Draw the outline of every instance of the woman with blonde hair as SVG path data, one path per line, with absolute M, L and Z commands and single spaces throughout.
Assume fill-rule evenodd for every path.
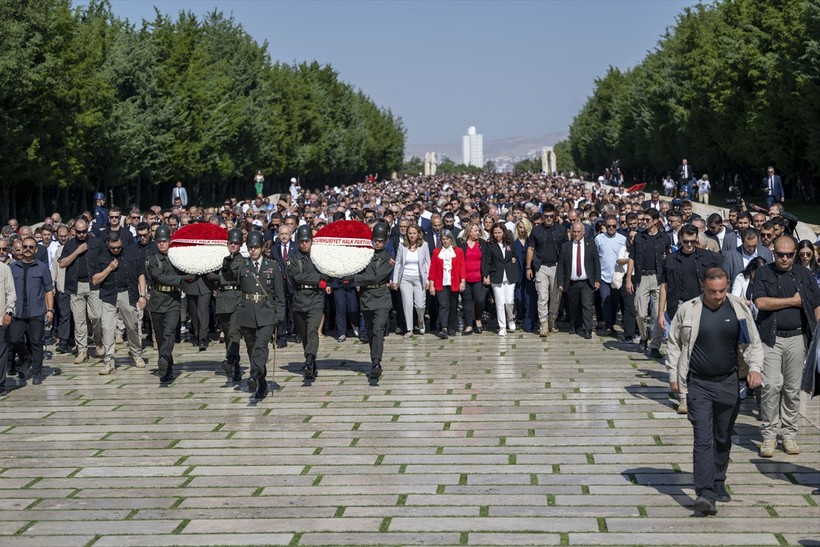
M 429 289 L 430 254 L 428 244 L 422 237 L 420 226 L 412 223 L 407 229 L 403 242 L 398 248 L 396 254 L 396 260 L 391 281 L 391 288 L 400 290 L 403 311 L 407 328 L 404 338 L 411 338 L 413 334 L 412 321 L 414 307 L 417 315 L 417 328 L 420 334 L 425 334 L 424 320 L 426 301 L 425 289 Z
M 512 245 L 518 271 L 518 281 L 515 285 L 514 296 L 514 301 L 517 317 L 523 325 L 524 333 L 531 333 L 534 325 L 538 325 L 537 304 L 537 294 L 534 280 L 528 279 L 525 274 L 525 267 L 527 248 L 527 241 L 532 231 L 532 223 L 526 218 L 522 218 L 516 222 Z

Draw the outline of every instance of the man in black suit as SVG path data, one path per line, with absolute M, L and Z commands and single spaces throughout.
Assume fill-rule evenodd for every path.
M 593 309 L 594 291 L 598 290 L 601 277 L 600 260 L 597 249 L 593 241 L 584 237 L 585 233 L 585 225 L 580 222 L 575 222 L 571 228 L 571 240 L 563 243 L 559 259 L 557 276 L 559 289 L 567 294 L 570 319 L 570 332 L 577 332 L 581 328 L 580 334 L 586 339 L 590 339 L 593 325 Z
M 443 219 L 441 215 L 437 213 L 433 213 L 430 219 L 430 231 L 423 233 L 423 239 L 427 242 L 429 251 L 432 255 L 433 250 L 441 246 L 441 231 L 443 228 Z
M 781 178 L 780 176 L 776 174 L 773 166 L 769 166 L 767 171 L 767 176 L 762 179 L 760 187 L 765 197 L 767 208 L 771 208 L 773 203 L 784 203 L 785 201 L 784 191 Z
M 278 329 L 276 343 L 278 348 L 283 348 L 287 346 L 287 334 L 293 330 L 292 313 L 294 290 L 293 282 L 288 274 L 286 265 L 287 257 L 296 249 L 292 240 L 291 228 L 287 225 L 283 224 L 279 227 L 278 234 L 271 247 L 271 257 L 279 266 L 282 271 L 283 276 L 285 300 L 285 313 L 284 320 Z
M 741 231 L 741 245 L 734 250 L 724 252 L 725 257 L 723 266 L 730 278 L 730 284 L 733 283 L 737 275 L 745 270 L 746 266 L 756 257 L 761 257 L 765 259 L 767 263 L 774 262 L 774 257 L 772 251 L 765 246 L 759 243 L 759 238 L 757 232 L 752 227 L 747 227 Z
M 659 192 L 655 189 L 651 194 L 651 198 L 642 202 L 641 207 L 642 210 L 646 210 L 650 208 L 656 209 L 656 210 L 660 211 L 661 207 L 660 206 L 660 201 Z
M 687 195 L 687 199 L 692 199 L 691 190 L 691 180 L 695 177 L 693 167 L 689 165 L 687 159 L 684 158 L 681 164 L 678 168 L 678 176 L 680 184 L 680 190 L 685 191 Z

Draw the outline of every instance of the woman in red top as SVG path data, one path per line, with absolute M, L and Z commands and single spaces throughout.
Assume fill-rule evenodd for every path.
M 445 339 L 449 336 L 455 335 L 458 299 L 458 294 L 465 289 L 465 278 L 464 255 L 462 250 L 454 246 L 454 238 L 451 230 L 443 229 L 440 236 L 442 246 L 434 250 L 431 260 L 428 277 L 430 282 L 429 293 L 437 297 L 439 308 L 438 314 L 440 326 L 440 331 L 436 334 L 440 338 Z
M 487 242 L 481 238 L 481 227 L 476 224 L 471 224 L 466 227 L 462 236 L 461 250 L 464 251 L 466 287 L 462 295 L 462 300 L 465 317 L 465 327 L 462 334 L 466 336 L 473 334 L 473 325 L 475 322 L 475 332 L 481 334 L 483 329 L 482 318 L 486 300 L 487 288 L 490 284 L 489 273 L 489 255 Z

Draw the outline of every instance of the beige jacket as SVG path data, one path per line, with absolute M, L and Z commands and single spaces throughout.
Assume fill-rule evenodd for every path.
M 669 383 L 677 382 L 682 392 L 686 392 L 686 380 L 689 370 L 689 363 L 693 347 L 698 335 L 703 305 L 703 296 L 699 296 L 680 305 L 671 324 L 667 346 L 666 364 L 669 376 Z M 732 306 L 738 320 L 745 320 L 750 342 L 738 345 L 738 360 L 739 369 L 743 369 L 745 364 L 749 371 L 762 373 L 764 352 L 762 343 L 750 309 L 737 297 L 727 293 L 727 298 Z M 741 372 L 740 377 L 745 377 L 745 373 Z
M 51 273 L 57 292 L 65 292 L 65 281 L 66 269 L 58 267 L 58 262 L 62 255 L 64 249 L 64 245 L 59 245 L 55 251 L 53 261 L 51 267 Z
M 16 290 L 12 274 L 10 268 L 5 263 L 0 263 L 0 313 L 3 314 L 10 312 L 14 313 L 16 304 Z

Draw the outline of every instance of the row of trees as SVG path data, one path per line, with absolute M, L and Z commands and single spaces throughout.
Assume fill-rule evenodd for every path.
M 709 172 L 711 180 L 740 181 L 748 191 L 758 186 L 768 164 L 775 165 L 784 177 L 788 195 L 814 200 L 820 167 L 820 0 L 729 0 L 710 5 L 699 4 L 680 13 L 674 28 L 668 29 L 656 48 L 635 68 L 625 72 L 611 67 L 605 76 L 595 81 L 595 90 L 571 125 L 569 140 L 573 157 L 580 169 L 598 173 L 618 158 L 628 180 L 651 181 L 674 169 L 685 156 L 701 172 Z
M 261 168 L 268 181 L 282 186 L 292 176 L 298 176 L 303 185 L 350 181 L 372 172 L 390 173 L 402 164 L 405 130 L 400 119 L 345 82 L 331 67 L 312 62 L 295 65 L 271 62 L 266 43 L 258 44 L 237 23 L 216 10 L 200 18 L 184 11 L 175 20 L 156 12 L 155 20 L 136 26 L 114 16 L 107 0 L 92 0 L 84 7 L 72 8 L 70 0 L 5 0 L 0 5 L 0 156 L 0 216 L 40 217 L 52 207 L 71 212 L 90 206 L 89 192 L 113 190 L 117 204 L 168 202 L 173 181 L 182 179 L 195 201 L 209 204 L 229 194 L 250 195 L 254 172 Z

